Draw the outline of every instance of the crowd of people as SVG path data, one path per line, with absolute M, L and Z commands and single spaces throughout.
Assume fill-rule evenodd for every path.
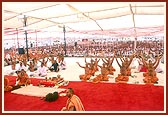
M 91 46 L 87 47 L 79 46 L 70 47 L 66 50 L 67 55 L 65 55 L 64 47 L 60 46 L 56 48 L 55 46 L 51 47 L 41 47 L 35 50 L 30 49 L 28 54 L 17 54 L 17 51 L 12 50 L 12 51 L 5 52 L 4 62 L 8 65 L 11 65 L 12 73 L 17 72 L 16 86 L 9 86 L 9 80 L 4 76 L 4 91 L 10 91 L 17 86 L 27 85 L 31 84 L 31 79 L 30 81 L 29 76 L 47 77 L 47 71 L 58 72 L 66 69 L 66 63 L 64 57 L 71 54 L 71 56 L 75 54 L 82 54 L 85 58 L 85 64 L 84 66 L 77 61 L 77 65 L 85 70 L 85 74 L 79 75 L 80 80 L 85 81 L 90 80 L 93 75 L 94 77 L 91 82 L 97 83 L 103 81 L 109 81 L 109 75 L 114 75 L 114 72 L 116 72 L 116 66 L 119 66 L 120 70 L 117 77 L 115 78 L 115 82 L 127 82 L 132 73 L 131 74 L 131 69 L 135 68 L 134 63 L 136 59 L 139 65 L 137 69 L 138 72 L 143 72 L 144 80 L 143 78 L 144 83 L 150 83 L 154 84 L 158 82 L 157 73 L 164 71 L 159 68 L 159 63 L 164 63 L 164 45 L 160 42 L 137 42 L 137 46 L 134 50 L 134 46 L 133 42 L 118 42 L 111 45 L 104 44 L 100 46 Z M 66 94 L 68 98 L 66 107 L 62 108 L 62 111 L 79 110 L 84 110 L 82 103 L 79 98 L 74 94 L 73 89 L 67 89 Z M 57 82 L 63 79 L 59 78 L 57 79 L 50 79 L 44 81 Z M 90 62 L 87 61 L 86 57 L 90 57 Z M 117 65 L 113 65 L 114 59 L 117 63 Z M 17 63 L 19 63 L 19 68 L 15 68 Z M 98 71 L 101 73 L 97 75 L 94 74 Z M 100 60 L 103 62 L 102 65 L 99 64 Z M 30 74 L 25 73 L 30 70 Z M 37 64 L 40 63 L 40 66 Z
M 7 56 L 9 57 L 4 59 L 9 61 L 7 61 L 11 66 L 11 70 L 12 68 L 11 74 L 12 74 L 18 71 L 22 71 L 20 70 L 23 69 L 26 71 L 30 71 L 30 76 L 40 76 L 45 77 L 47 75 L 47 71 L 50 70 L 50 71 L 59 72 L 59 70 L 65 70 L 66 68 L 66 63 L 64 59 L 64 56 L 61 54 L 56 55 L 56 57 L 53 55 L 49 55 L 45 53 L 34 53 L 30 52 L 29 55 L 29 57 L 27 57 L 27 54 L 20 54 L 10 55 L 10 59 L 8 53 Z M 19 65 L 16 69 L 16 64 L 19 63 Z M 38 65 L 40 62 L 40 66 Z M 35 75 L 35 71 L 37 71 L 36 73 Z M 10 53 L 13 54 L 13 53 L 14 52 Z M 48 64 L 49 63 L 51 64 Z
M 142 41 L 137 41 L 137 45 L 135 50 L 134 47 L 134 42 L 132 41 L 122 42 L 124 41 L 117 41 L 119 42 L 107 43 L 102 43 L 101 47 L 96 45 L 87 47 L 76 46 L 72 47 L 72 46 L 67 47 L 67 54 L 73 54 L 74 50 L 76 52 L 75 53 L 79 54 L 79 52 L 83 52 L 83 56 L 88 57 L 100 58 L 104 58 L 103 63 L 104 61 L 104 65 L 101 66 L 97 64 L 97 60 L 91 60 L 91 63 L 86 63 L 85 69 L 89 67 L 86 66 L 91 65 L 89 66 L 94 66 L 93 62 L 97 66 L 96 69 L 91 69 L 91 75 L 95 75 L 93 74 L 97 71 L 99 66 L 104 75 L 104 66 L 108 66 L 110 72 L 108 73 L 113 74 L 114 68 L 115 67 L 109 67 L 111 66 L 114 59 L 114 54 L 115 55 L 118 65 L 121 69 L 122 72 L 122 70 L 121 66 L 124 66 L 118 62 L 117 58 L 119 58 L 123 62 L 124 58 L 128 58 L 134 53 L 136 53 L 136 59 L 139 55 L 143 54 L 144 59 L 155 59 L 156 56 L 161 55 L 162 55 L 161 59 L 160 59 L 163 64 L 164 52 L 164 47 L 162 41 L 148 41 L 150 42 Z M 38 49 L 29 49 L 28 55 L 26 54 L 17 54 L 17 51 L 12 50 L 12 51 L 5 52 L 4 62 L 6 62 L 9 66 L 10 64 L 13 71 L 10 73 L 14 73 L 15 71 L 19 71 L 22 69 L 26 70 L 25 71 L 29 70 L 30 72 L 30 76 L 41 76 L 45 77 L 47 75 L 47 71 L 50 70 L 50 71 L 59 72 L 60 69 L 66 69 L 66 62 L 64 61 L 65 51 L 64 46 L 59 45 L 61 46 L 54 47 L 48 46 L 39 47 Z M 143 65 L 141 57 L 137 60 L 139 61 L 139 72 Z M 16 68 L 16 65 L 19 61 L 20 65 L 19 68 Z M 42 63 L 40 65 L 42 66 L 37 66 L 38 62 Z M 130 62 L 135 59 L 135 55 L 131 60 Z M 36 71 L 36 69 L 38 73 L 35 75 L 34 71 Z M 160 70 L 159 70 L 157 65 L 157 71 L 162 71 Z M 84 68 L 85 67 L 83 67 L 78 63 L 80 67 Z M 89 75 L 86 79 L 87 79 L 91 78 L 90 77 Z M 113 56 L 113 58 L 110 62 L 110 57 L 112 58 Z M 49 66 L 48 62 L 52 63 Z M 82 79 L 84 77 L 80 76 L 81 80 Z M 127 70 L 128 73 L 131 70 Z M 99 43 L 94 43 L 97 44 L 101 44 Z M 109 58 L 107 61 L 106 58 Z M 122 55 L 122 59 L 120 58 Z M 108 80 L 106 78 L 106 77 L 104 79 Z M 132 64 L 134 63 L 129 63 Z M 95 67 L 90 67 L 93 68 Z
M 119 51 L 120 53 L 121 51 L 122 55 L 127 56 L 131 55 L 134 51 L 135 50 L 139 52 L 141 51 L 145 52 L 149 52 L 149 49 L 152 53 L 154 57 L 155 53 L 163 53 L 164 45 L 164 41 L 162 40 L 152 41 L 154 40 L 149 40 L 147 41 L 137 41 L 136 44 L 136 49 L 135 46 L 134 41 L 117 41 L 95 42 L 91 42 L 88 46 L 88 44 L 69 45 L 68 43 L 66 46 L 66 56 L 71 57 L 80 57 L 78 56 L 85 57 L 107 57 L 112 55 L 114 50 L 117 50 L 116 54 L 119 55 Z M 61 53 L 61 54 L 65 54 L 64 44 L 56 44 L 58 45 L 47 46 L 35 47 L 28 49 L 32 51 L 28 51 L 31 52 L 39 54 L 47 53 L 48 55 L 52 55 L 56 56 Z M 11 60 L 11 57 L 15 54 L 13 53 L 17 53 L 17 51 L 13 52 L 13 49 L 9 49 L 11 50 L 5 50 L 5 57 L 4 58 L 7 64 L 9 64 Z

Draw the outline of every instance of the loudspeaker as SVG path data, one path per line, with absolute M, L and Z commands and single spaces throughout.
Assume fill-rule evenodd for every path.
M 19 55 L 20 54 L 25 54 L 25 52 L 23 48 L 18 48 Z
M 31 43 L 30 45 L 32 49 L 33 45 L 33 44 Z
M 75 48 L 77 46 L 77 42 L 75 42 L 74 46 L 75 44 Z

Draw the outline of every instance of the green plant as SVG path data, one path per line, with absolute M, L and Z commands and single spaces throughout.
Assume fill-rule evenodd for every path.
M 45 98 L 45 101 L 51 102 L 57 100 L 59 96 L 58 93 L 59 92 L 55 92 L 53 93 L 48 93 Z

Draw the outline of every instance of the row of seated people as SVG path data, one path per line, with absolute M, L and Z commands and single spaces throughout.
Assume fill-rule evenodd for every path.
M 29 76 L 39 76 L 43 77 L 47 76 L 47 71 L 49 70 L 53 72 L 59 72 L 60 68 L 61 70 L 65 70 L 66 69 L 66 65 L 65 61 L 63 61 L 59 64 L 55 59 L 54 61 L 50 67 L 47 67 L 47 66 L 46 62 L 42 61 L 41 60 L 41 64 L 38 68 L 31 60 L 29 64 L 26 64 L 29 66 L 25 66 L 23 62 L 20 62 L 19 67 L 18 66 L 17 70 L 14 70 L 10 73 L 13 74 L 15 72 L 22 70 L 20 69 L 25 69 L 23 70 L 28 71 L 29 69 L 30 73 L 29 71 Z
M 34 56 L 31 52 L 29 55 L 29 59 L 31 60 L 29 64 L 28 62 L 27 55 L 15 55 L 12 57 L 11 58 L 11 67 L 12 71 L 11 74 L 13 74 L 16 70 L 20 70 L 20 68 L 23 69 L 28 70 L 29 68 L 30 72 L 34 73 L 34 71 L 38 69 L 38 66 L 40 70 L 40 65 L 39 67 L 38 62 L 43 63 L 43 67 L 44 65 L 48 71 L 49 68 L 49 70 L 57 72 L 58 72 L 60 68 L 62 70 L 66 69 L 66 64 L 64 60 L 64 56 L 59 54 L 56 58 L 55 60 L 53 55 L 52 57 L 51 55 L 51 57 L 45 54 L 42 55 L 42 53 L 39 57 L 39 54 L 34 54 Z M 17 61 L 15 60 L 20 60 L 18 61 L 23 63 L 20 63 L 19 68 L 16 68 L 16 65 Z M 47 64 L 47 63 L 49 60 L 51 64 L 50 68 Z M 46 70 L 44 69 L 43 69 L 44 71 Z M 58 59 L 58 63 L 57 61 Z
M 78 61 L 77 63 L 80 67 L 85 69 L 85 74 L 79 76 L 80 79 L 85 81 L 90 79 L 92 75 L 93 77 L 95 74 L 95 72 L 99 71 L 98 67 L 102 68 L 101 69 L 101 74 L 97 75 L 97 77 L 93 79 L 93 82 L 98 83 L 96 82 L 104 81 L 108 81 L 108 76 L 106 75 L 110 74 L 113 75 L 115 70 L 112 65 L 114 59 L 114 55 L 111 59 L 110 57 L 107 59 L 102 59 L 103 63 L 104 61 L 103 66 L 98 65 L 98 62 L 101 60 L 99 59 L 98 61 L 96 57 L 94 61 L 92 58 L 90 63 L 86 62 L 86 57 L 85 60 L 85 66 L 81 66 Z
M 158 83 L 158 79 L 159 80 L 156 74 L 156 72 L 160 72 L 161 71 L 156 71 L 158 66 L 160 62 L 160 58 L 161 60 L 162 56 L 157 56 L 154 58 L 154 62 L 152 62 L 152 59 L 149 59 L 145 58 L 143 54 L 142 53 L 139 55 L 135 54 L 130 58 L 130 62 L 126 60 L 122 63 L 122 67 L 121 65 L 119 65 L 120 67 L 120 73 L 122 73 L 117 76 L 119 77 L 116 77 L 116 81 L 118 82 L 119 81 L 128 81 L 129 79 L 128 75 L 129 77 L 131 74 L 131 68 L 129 67 L 131 62 L 135 56 L 139 58 L 140 61 L 139 62 L 141 61 L 142 62 L 142 66 L 141 64 L 139 70 L 141 72 L 144 72 L 143 75 L 145 78 L 143 79 L 144 83 L 148 83 L 146 84 L 150 83 L 151 84 Z M 126 65 L 126 68 L 123 69 L 123 67 L 125 67 Z M 116 58 L 117 63 L 119 64 L 118 62 Z
M 93 76 L 97 69 L 94 69 L 100 67 L 101 69 L 101 74 L 97 75 L 93 80 L 94 83 L 97 83 L 101 81 L 108 81 L 109 79 L 108 75 L 111 74 L 109 75 L 114 75 L 114 71 L 116 71 L 114 67 L 113 68 L 112 64 L 114 60 L 116 51 L 115 53 L 115 50 L 114 53 L 113 57 L 109 58 L 104 60 L 105 59 L 102 59 L 103 63 L 103 65 L 102 66 L 98 65 L 98 62 L 96 58 L 95 61 L 91 60 L 91 63 L 86 63 L 86 66 L 85 67 L 80 65 L 81 64 L 77 63 L 79 66 L 85 69 L 85 74 L 79 76 L 81 80 L 89 80 L 91 76 Z M 133 57 L 133 55 L 129 61 L 128 58 L 124 59 L 125 58 L 120 58 L 122 62 L 122 66 L 118 61 L 116 57 L 116 60 L 120 68 L 120 73 L 118 77 L 116 78 L 116 82 L 124 80 L 124 81 L 128 81 L 128 76 L 132 75 L 131 74 L 131 69 L 129 67 L 130 63 L 131 64 Z M 93 67 L 91 66 L 92 64 L 93 66 Z
M 151 60 L 149 62 L 145 61 L 143 55 L 139 55 L 135 53 L 134 53 L 129 57 L 124 58 L 121 54 L 119 58 L 120 59 L 122 63 L 121 65 L 116 57 L 116 61 L 118 65 L 120 68 L 120 72 L 116 78 L 115 79 L 116 82 L 128 82 L 129 78 L 130 75 L 131 77 L 131 68 L 130 66 L 134 58 L 138 57 L 143 63 L 143 65 L 141 69 L 145 68 L 145 71 L 143 71 L 147 73 L 142 74 L 145 76 L 144 83 L 157 83 L 158 79 L 156 75 L 156 71 L 155 71 L 158 66 L 159 62 L 160 62 L 161 56 L 159 58 L 155 58 L 155 62 L 153 64 Z M 115 51 L 111 60 L 110 58 L 103 60 L 102 58 L 103 64 L 103 66 L 98 65 L 99 60 L 97 60 L 97 57 L 95 60 L 91 59 L 91 63 L 87 63 L 85 57 L 85 66 L 81 66 L 78 61 L 77 63 L 80 67 L 85 69 L 85 74 L 79 76 L 80 79 L 85 81 L 90 79 L 92 75 L 93 77 L 95 73 L 97 70 L 98 72 L 98 67 L 102 68 L 101 69 L 101 74 L 97 75 L 93 80 L 93 82 L 98 83 L 96 82 L 104 81 L 108 81 L 108 76 L 109 74 L 114 75 L 114 73 L 113 73 L 115 70 L 112 65 L 113 60 L 114 60 L 115 55 Z M 149 77 L 146 77 L 147 76 Z

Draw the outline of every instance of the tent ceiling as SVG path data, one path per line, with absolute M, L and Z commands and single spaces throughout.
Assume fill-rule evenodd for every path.
M 135 2 L 128 2 L 130 3 L 124 2 L 103 2 L 99 3 L 91 2 L 80 3 L 74 2 L 2 2 L 3 12 L 3 26 L 5 31 L 5 35 L 9 35 L 8 34 L 7 28 L 14 28 L 23 29 L 23 21 L 18 17 L 21 15 L 26 15 L 28 19 L 27 20 L 27 28 L 31 30 L 38 30 L 47 29 L 53 31 L 62 32 L 64 24 L 66 28 L 66 32 L 83 32 L 83 31 L 87 32 L 91 32 L 95 31 L 95 34 L 103 34 L 107 31 L 116 29 L 121 28 L 129 29 L 134 27 L 134 23 L 136 28 L 141 27 L 148 29 L 149 27 L 164 26 L 165 14 L 165 8 L 166 4 L 163 2 Z M 133 31 L 129 36 L 134 36 Z M 122 35 L 121 31 L 119 34 Z M 132 19 L 134 15 L 134 20 Z M 14 30 L 14 34 L 16 33 Z M 163 30 L 160 31 L 163 32 Z

